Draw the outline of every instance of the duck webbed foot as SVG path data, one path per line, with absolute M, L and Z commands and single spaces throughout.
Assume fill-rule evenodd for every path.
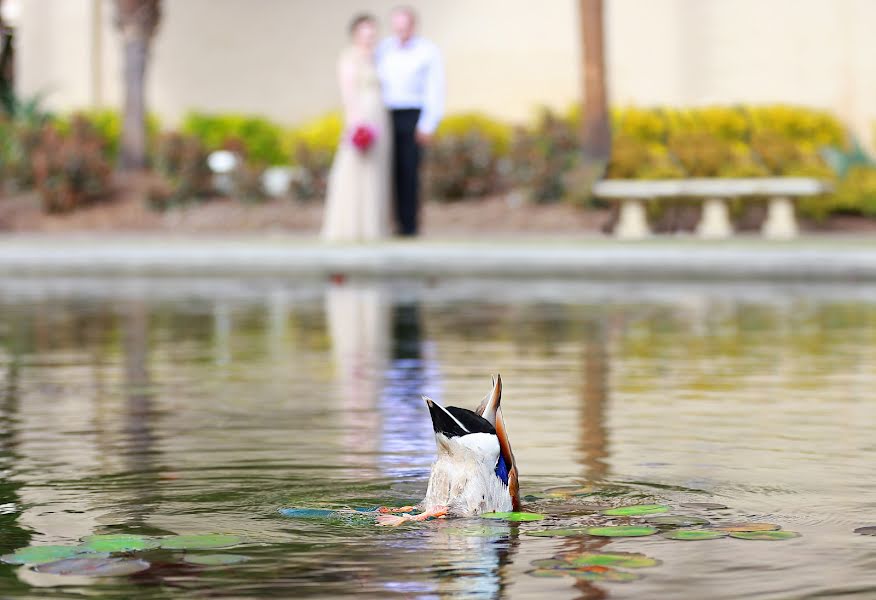
M 398 507 L 380 506 L 376 511 L 382 514 L 391 513 L 408 513 L 414 510 L 416 510 L 416 506 L 406 506 Z
M 398 515 L 390 514 L 382 514 L 377 517 L 377 524 L 380 526 L 398 526 L 408 522 L 418 522 L 425 521 L 431 518 L 442 518 L 446 516 L 448 511 L 447 507 L 434 507 L 417 515 L 405 514 Z

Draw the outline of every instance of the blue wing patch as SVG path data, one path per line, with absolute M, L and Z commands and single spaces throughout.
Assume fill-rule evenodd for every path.
M 507 487 L 509 479 L 509 470 L 504 458 L 500 453 L 495 470 L 496 475 Z

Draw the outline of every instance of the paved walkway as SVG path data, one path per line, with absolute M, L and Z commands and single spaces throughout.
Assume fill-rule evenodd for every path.
M 814 236 L 791 242 L 770 242 L 753 237 L 720 242 L 703 242 L 692 239 L 664 238 L 626 244 L 605 238 L 493 238 L 474 241 L 448 240 L 397 241 L 361 246 L 328 246 L 311 239 L 282 236 L 245 237 L 72 236 L 18 235 L 0 237 L 0 275 L 104 275 L 127 274 L 198 275 L 275 274 L 320 276 L 335 273 L 377 276 L 551 276 L 600 279 L 746 279 L 799 281 L 811 280 L 876 281 L 876 238 Z

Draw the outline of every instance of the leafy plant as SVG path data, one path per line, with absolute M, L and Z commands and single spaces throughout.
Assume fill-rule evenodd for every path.
M 207 154 L 200 140 L 193 136 L 174 132 L 164 134 L 158 139 L 154 161 L 157 172 L 162 180 L 149 188 L 148 197 L 150 205 L 157 210 L 164 210 L 170 207 L 202 199 L 213 194 L 212 183 L 212 174 L 207 164 Z
M 42 126 L 37 145 L 32 151 L 30 157 L 34 182 L 41 196 L 45 212 L 67 212 L 100 199 L 109 189 L 111 168 L 106 158 L 102 140 L 87 121 L 75 118 L 71 123 L 69 133 L 63 135 L 55 125 L 48 123 Z
M 185 117 L 181 127 L 183 133 L 196 137 L 208 152 L 226 148 L 229 143 L 241 143 L 248 161 L 267 165 L 285 164 L 289 158 L 284 149 L 285 132 L 282 127 L 262 117 L 234 114 L 211 115 L 202 113 L 192 112 Z

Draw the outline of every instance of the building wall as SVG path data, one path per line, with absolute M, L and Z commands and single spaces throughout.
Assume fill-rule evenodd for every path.
M 857 0 L 605 0 L 609 82 L 613 103 L 623 105 L 789 102 L 827 108 L 847 119 L 869 144 L 871 123 L 876 117 L 876 36 L 869 35 L 870 24 L 876 22 L 876 1 Z M 155 43 L 148 91 L 151 108 L 171 123 L 190 109 L 262 113 L 285 123 L 299 122 L 339 105 L 334 78 L 334 59 L 344 43 L 349 16 L 364 8 L 384 19 L 397 0 L 334 0 L 317 4 L 306 0 L 164 0 L 164 19 Z M 580 71 L 576 0 L 550 0 L 536 5 L 529 0 L 413 0 L 422 17 L 423 33 L 443 47 L 448 71 L 448 108 L 453 111 L 480 109 L 510 120 L 525 120 L 539 104 L 565 108 L 579 97 Z M 120 104 L 118 37 L 112 26 L 113 4 L 110 0 L 24 0 L 19 35 L 19 87 L 24 94 L 47 91 L 51 105 L 64 109 L 87 106 L 97 101 L 113 106 Z M 96 37 L 92 22 L 94 4 L 102 5 L 102 27 Z M 102 47 L 95 62 L 93 49 Z

